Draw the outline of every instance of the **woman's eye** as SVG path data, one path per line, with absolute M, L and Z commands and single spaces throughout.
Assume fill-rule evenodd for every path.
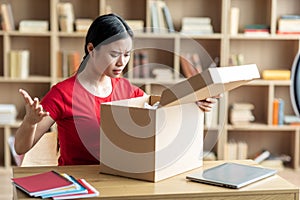
M 118 54 L 111 54 L 112 57 L 118 57 L 120 55 Z

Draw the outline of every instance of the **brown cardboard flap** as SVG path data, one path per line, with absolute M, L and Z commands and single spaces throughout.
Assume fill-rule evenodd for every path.
M 190 103 L 210 97 L 215 96 L 245 84 L 254 79 L 261 78 L 256 64 L 248 64 L 250 65 L 232 66 L 226 67 L 210 68 L 206 70 L 201 73 L 191 77 L 186 80 L 182 81 L 163 91 L 161 96 L 160 103 L 161 106 L 169 106 L 181 104 Z

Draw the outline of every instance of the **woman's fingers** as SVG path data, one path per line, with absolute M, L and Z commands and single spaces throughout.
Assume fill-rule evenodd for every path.
M 19 92 L 23 97 L 26 103 L 31 105 L 32 103 L 33 105 L 33 101 L 29 94 L 24 90 L 23 89 L 19 89 Z

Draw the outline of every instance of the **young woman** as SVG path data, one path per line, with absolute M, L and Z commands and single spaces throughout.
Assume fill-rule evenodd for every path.
M 40 102 L 38 98 L 31 98 L 29 94 L 24 90 L 19 90 L 25 101 L 26 113 L 22 123 L 16 132 L 15 141 L 15 149 L 18 154 L 23 154 L 30 150 L 34 145 L 49 129 L 56 122 L 57 126 L 60 151 L 59 165 L 95 164 L 99 164 L 100 116 L 100 103 L 136 97 L 146 95 L 143 91 L 134 85 L 130 84 L 128 80 L 124 78 L 119 77 L 129 60 L 132 49 L 132 44 L 133 32 L 121 17 L 114 14 L 108 14 L 100 16 L 94 20 L 89 29 L 86 36 L 85 49 L 85 56 L 76 74 L 61 82 L 53 86 Z M 209 111 L 216 99 L 211 98 L 198 102 L 200 108 L 205 111 Z

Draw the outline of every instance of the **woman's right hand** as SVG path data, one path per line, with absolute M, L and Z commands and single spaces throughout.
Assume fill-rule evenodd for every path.
M 28 93 L 24 90 L 23 89 L 19 89 L 19 92 L 23 97 L 26 104 L 25 106 L 26 110 L 26 114 L 24 118 L 24 120 L 25 120 L 32 125 L 36 124 L 41 121 L 44 117 L 49 116 L 49 112 L 44 111 L 42 106 L 40 103 L 39 99 L 37 98 L 32 99 Z

